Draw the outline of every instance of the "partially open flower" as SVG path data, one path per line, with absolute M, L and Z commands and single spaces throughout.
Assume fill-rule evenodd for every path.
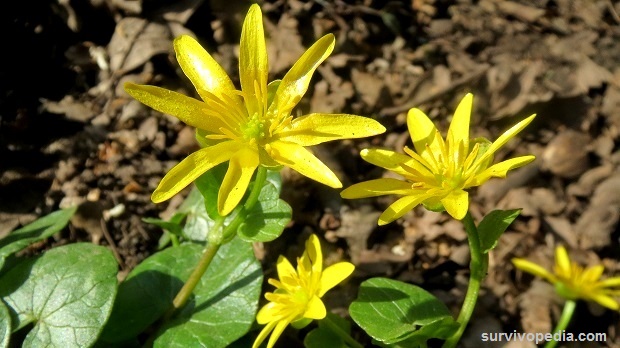
M 355 184 L 342 191 L 341 196 L 348 199 L 369 197 L 393 194 L 404 196 L 391 204 L 379 218 L 379 224 L 384 225 L 401 217 L 420 203 L 432 211 L 446 211 L 454 218 L 460 220 L 465 217 L 469 206 L 468 193 L 466 189 L 481 185 L 492 177 L 505 177 L 508 171 L 522 166 L 536 159 L 531 155 L 512 158 L 492 165 L 493 156 L 497 150 L 522 130 L 534 119 L 533 115 L 518 123 L 505 132 L 493 143 L 483 138 L 469 139 L 469 127 L 473 96 L 468 93 L 458 105 L 448 131 L 445 141 L 431 120 L 419 109 L 412 109 L 408 111 L 407 126 L 415 149 L 404 148 L 405 154 L 383 149 L 365 149 L 361 151 L 361 157 L 368 162 L 391 171 L 402 176 L 405 180 L 390 178 L 382 178 Z
M 335 45 L 334 36 L 330 34 L 323 36 L 305 52 L 282 79 L 268 83 L 268 60 L 260 7 L 254 3 L 250 8 L 243 25 L 240 44 L 239 70 L 241 90 L 237 90 L 223 68 L 192 38 L 186 35 L 178 37 L 174 42 L 177 59 L 182 69 L 194 85 L 202 101 L 159 87 L 129 83 L 125 84 L 125 90 L 133 97 L 156 110 L 175 116 L 187 124 L 197 128 L 197 137 L 203 148 L 191 154 L 168 172 L 152 195 L 152 200 L 157 203 L 169 199 L 205 172 L 221 163 L 229 161 L 229 167 L 218 194 L 218 210 L 221 216 L 229 214 L 243 198 L 253 174 L 259 165 L 268 167 L 287 166 L 312 179 L 334 188 L 343 187 L 334 173 L 305 147 L 333 140 L 364 137 L 383 133 L 386 129 L 376 121 L 369 118 L 345 114 L 311 114 L 293 119 L 291 112 L 307 90 L 312 76 L 318 65 L 328 57 Z
M 315 319 L 323 319 L 326 315 L 326 309 L 321 299 L 325 293 L 349 276 L 354 271 L 354 265 L 347 262 L 340 262 L 323 269 L 321 248 L 318 237 L 312 234 L 306 242 L 306 249 L 301 257 L 297 261 L 297 269 L 295 269 L 285 257 L 280 256 L 277 262 L 277 269 L 279 280 L 270 278 L 267 282 L 277 288 L 274 292 L 265 294 L 265 298 L 270 301 L 258 313 L 256 319 L 259 324 L 266 324 L 254 342 L 253 348 L 259 347 L 269 334 L 272 333 L 266 347 L 271 348 L 289 324 L 299 328 L 303 327 Z
M 568 300 L 576 300 L 580 299 L 596 302 L 603 306 L 613 310 L 620 310 L 620 303 L 618 299 L 620 296 L 620 277 L 613 277 L 605 279 L 601 279 L 604 269 L 604 265 L 596 265 L 585 269 L 576 263 L 571 261 L 566 250 L 563 246 L 558 246 L 555 251 L 555 265 L 552 273 L 542 267 L 530 261 L 519 258 L 512 259 L 513 264 L 519 269 L 544 279 L 554 285 L 557 293 L 562 297 Z

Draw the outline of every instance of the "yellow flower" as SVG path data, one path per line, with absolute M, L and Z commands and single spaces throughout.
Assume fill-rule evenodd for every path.
M 415 150 L 405 147 L 404 154 L 382 149 L 365 149 L 361 151 L 361 156 L 365 161 L 389 170 L 404 177 L 405 181 L 392 178 L 382 178 L 355 184 L 340 193 L 343 198 L 363 198 L 391 194 L 405 196 L 392 203 L 379 218 L 379 225 L 384 225 L 399 218 L 419 204 L 424 204 L 426 208 L 435 211 L 446 211 L 454 218 L 460 220 L 466 215 L 469 205 L 468 194 L 465 190 L 482 184 L 492 177 L 505 177 L 509 170 L 520 167 L 534 160 L 534 156 L 525 156 L 514 158 L 492 165 L 493 155 L 497 150 L 529 124 L 536 115 L 533 115 L 520 122 L 505 132 L 493 143 L 483 138 L 469 139 L 469 127 L 473 96 L 468 93 L 458 105 L 448 131 L 445 141 L 430 119 L 420 110 L 416 108 L 409 110 L 407 120 L 408 128 Z
M 265 298 L 270 302 L 260 309 L 256 317 L 258 324 L 268 324 L 261 330 L 252 347 L 257 348 L 271 332 L 267 347 L 271 348 L 283 332 L 287 325 L 291 324 L 296 327 L 301 328 L 308 324 L 314 319 L 323 319 L 326 315 L 326 309 L 321 299 L 325 293 L 350 275 L 354 269 L 354 265 L 347 262 L 340 262 L 330 266 L 323 270 L 322 259 L 322 254 L 318 237 L 312 234 L 306 242 L 306 249 L 301 257 L 297 261 L 297 271 L 285 257 L 280 256 L 277 262 L 277 270 L 280 280 L 269 278 L 268 283 L 276 287 L 274 293 L 265 293 Z
M 512 261 L 517 268 L 546 280 L 555 286 L 556 291 L 559 295 L 568 300 L 574 300 L 581 299 L 596 302 L 603 306 L 613 310 L 620 310 L 620 304 L 617 299 L 620 295 L 620 277 L 614 277 L 603 280 L 600 279 L 604 271 L 604 265 L 596 265 L 585 269 L 576 263 L 571 261 L 566 250 L 563 246 L 557 246 L 555 252 L 555 263 L 553 273 L 534 263 L 520 258 L 513 258 Z
M 290 113 L 307 90 L 311 78 L 318 65 L 326 59 L 333 50 L 335 42 L 334 35 L 328 34 L 320 39 L 305 52 L 282 79 L 268 84 L 268 61 L 260 7 L 254 3 L 250 8 L 243 25 L 240 43 L 239 72 L 241 91 L 237 90 L 223 68 L 191 37 L 184 35 L 175 39 L 174 46 L 178 62 L 196 89 L 202 101 L 159 87 L 126 83 L 125 90 L 134 98 L 159 111 L 175 116 L 190 126 L 197 127 L 197 139 L 205 147 L 191 154 L 168 172 L 152 195 L 152 200 L 157 203 L 169 199 L 201 175 L 218 164 L 229 161 L 229 166 L 218 195 L 218 210 L 221 215 L 229 214 L 240 202 L 258 165 L 269 167 L 285 165 L 314 180 L 335 188 L 343 187 L 334 173 L 305 147 L 333 140 L 364 137 L 379 134 L 385 131 L 384 127 L 372 119 L 346 114 L 311 114 L 293 119 Z

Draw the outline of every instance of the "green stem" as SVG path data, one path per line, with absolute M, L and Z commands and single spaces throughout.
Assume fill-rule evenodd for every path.
M 573 316 L 576 306 L 576 301 L 572 300 L 566 300 L 561 316 L 554 330 L 554 334 L 566 329 Z M 554 348 L 558 342 L 554 340 L 545 343 L 544 348 Z
M 457 344 L 462 336 L 473 313 L 478 297 L 481 284 L 487 273 L 488 265 L 488 254 L 482 252 L 477 228 L 469 211 L 463 220 L 464 227 L 467 233 L 471 256 L 470 267 L 470 277 L 467 292 L 461 310 L 457 319 L 459 327 L 455 334 L 446 340 L 442 348 L 454 348 Z
M 198 264 L 186 282 L 173 301 L 173 305 L 164 318 L 164 320 L 169 318 L 179 309 L 185 305 L 200 280 L 208 268 L 215 255 L 224 241 L 229 240 L 225 237 L 235 232 L 240 223 L 245 219 L 245 214 L 258 202 L 258 197 L 266 179 L 267 174 L 267 170 L 264 166 L 259 166 L 253 186 L 245 203 L 233 220 L 225 227 L 223 227 L 225 217 L 218 218 L 209 232 L 209 242 Z
M 345 331 L 329 318 L 328 314 L 322 321 L 332 332 L 336 334 L 341 338 L 351 347 L 356 348 L 362 348 L 365 347 L 353 338 Z

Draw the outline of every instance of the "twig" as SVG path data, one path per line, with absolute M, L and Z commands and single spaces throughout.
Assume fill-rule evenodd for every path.
M 117 247 L 114 241 L 108 231 L 106 225 L 105 221 L 102 217 L 100 220 L 101 229 L 106 240 L 110 246 L 111 250 L 121 269 L 124 269 L 125 267 L 124 263 L 118 252 Z
M 415 97 L 409 102 L 405 104 L 396 106 L 383 108 L 380 112 L 381 115 L 392 116 L 408 110 L 412 108 L 428 102 L 437 98 L 477 79 L 485 73 L 490 68 L 486 64 L 477 70 L 454 81 L 450 85 L 440 89 L 433 93 L 427 95 L 423 95 L 419 97 Z

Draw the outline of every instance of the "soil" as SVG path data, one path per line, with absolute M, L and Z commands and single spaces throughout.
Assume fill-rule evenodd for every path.
M 497 154 L 495 160 L 526 154 L 536 154 L 536 162 L 470 192 L 475 220 L 494 209 L 524 208 L 522 214 L 501 238 L 490 259 L 490 269 L 471 325 L 464 337 L 463 347 L 479 347 L 481 332 L 550 332 L 562 309 L 550 285 L 514 269 L 509 259 L 521 256 L 551 267 L 555 245 L 565 245 L 574 259 L 584 265 L 605 264 L 607 276 L 620 273 L 620 48 L 620 0 L 502 0 L 314 1 L 279 0 L 262 2 L 270 61 L 270 79 L 282 77 L 299 55 L 324 33 L 335 33 L 337 44 L 334 53 L 316 72 L 310 89 L 298 108 L 300 112 L 342 112 L 376 117 L 388 130 L 378 137 L 319 145 L 313 150 L 347 185 L 389 174 L 361 160 L 357 153 L 365 147 L 383 147 L 399 150 L 410 142 L 405 121 L 408 108 L 422 108 L 445 132 L 456 104 L 468 92 L 475 93 L 471 135 L 494 139 L 513 123 L 536 112 L 536 121 Z M 125 81 L 162 86 L 189 95 L 197 95 L 175 61 L 171 40 L 184 32 L 196 36 L 238 84 L 238 45 L 240 27 L 250 2 L 214 0 L 152 1 L 133 0 L 15 1 L 1 5 L 0 26 L 5 35 L 4 63 L 0 63 L 0 237 L 38 217 L 63 207 L 79 204 L 79 212 L 67 228 L 50 240 L 32 246 L 26 253 L 36 254 L 58 245 L 84 240 L 110 247 L 116 254 L 124 274 L 156 250 L 161 230 L 140 220 L 144 217 L 170 217 L 188 191 L 166 203 L 152 204 L 150 195 L 167 170 L 197 148 L 193 130 L 170 115 L 162 115 L 131 99 L 121 88 Z M 256 246 L 267 276 L 273 276 L 275 260 L 280 253 L 294 260 L 310 232 L 321 236 L 329 263 L 347 258 L 358 266 L 350 282 L 325 296 L 329 306 L 344 316 L 360 282 L 372 276 L 385 276 L 419 285 L 441 298 L 457 314 L 466 289 L 469 263 L 466 236 L 461 225 L 445 215 L 418 208 L 394 223 L 378 228 L 376 218 L 396 197 L 348 201 L 340 198 L 337 192 L 290 171 L 283 170 L 283 197 L 294 209 L 293 219 L 279 240 Z M 620 347 L 619 314 L 580 302 L 569 332 L 607 332 L 607 347 Z M 299 345 L 297 331 L 289 330 L 281 346 Z

